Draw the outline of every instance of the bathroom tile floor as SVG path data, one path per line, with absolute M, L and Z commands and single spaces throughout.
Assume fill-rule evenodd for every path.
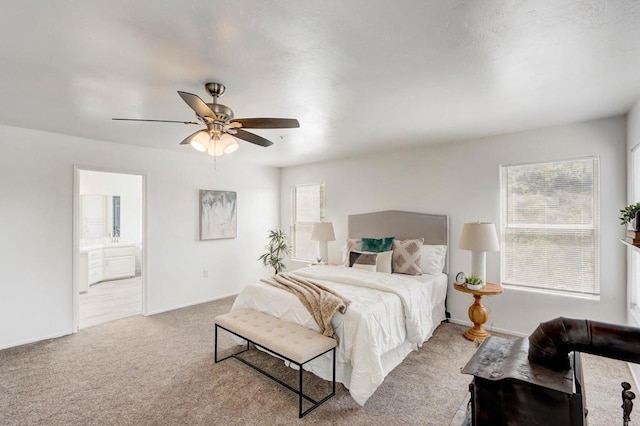
M 79 328 L 84 328 L 110 321 L 130 316 L 141 314 L 142 300 L 142 280 L 140 275 L 129 279 L 125 279 L 101 282 L 90 286 L 88 292 L 80 294 L 79 303 L 80 307 L 79 312 Z

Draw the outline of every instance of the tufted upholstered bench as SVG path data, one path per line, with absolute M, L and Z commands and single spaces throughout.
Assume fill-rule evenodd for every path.
M 336 340 L 297 324 L 287 322 L 264 313 L 248 308 L 243 308 L 215 317 L 215 363 L 219 362 L 229 358 L 233 357 L 253 368 L 296 393 L 299 398 L 299 418 L 301 418 L 335 395 L 335 378 L 336 372 L 335 349 L 337 344 Z M 303 393 L 303 365 L 332 350 L 333 362 L 333 369 L 332 392 L 320 401 L 316 401 Z M 299 388 L 296 389 L 242 358 L 237 356 L 249 350 L 251 343 L 297 365 L 299 370 Z M 221 328 L 247 341 L 246 349 L 218 360 L 218 328 Z M 312 403 L 311 407 L 303 411 L 303 398 Z

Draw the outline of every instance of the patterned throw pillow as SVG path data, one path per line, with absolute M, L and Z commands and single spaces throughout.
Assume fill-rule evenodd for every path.
M 377 272 L 391 274 L 392 272 L 392 251 L 383 252 L 377 253 L 355 250 L 350 251 L 350 257 L 351 253 L 366 254 L 376 254 L 376 266 L 375 271 Z
M 360 269 L 367 270 L 372 272 L 376 272 L 376 265 L 377 253 L 364 253 L 356 251 L 351 251 L 349 254 L 349 266 L 356 269 Z
M 361 250 L 361 239 L 347 239 L 343 254 L 343 264 L 347 266 L 349 265 L 349 253 L 354 250 L 359 251 Z
M 392 250 L 383 252 L 377 253 L 376 266 L 376 272 L 391 274 L 392 272 Z
M 393 255 L 392 260 L 394 273 L 400 273 L 410 275 L 422 275 L 422 271 L 420 266 L 421 260 L 421 251 L 424 239 L 415 239 L 411 240 L 395 240 L 393 244 Z

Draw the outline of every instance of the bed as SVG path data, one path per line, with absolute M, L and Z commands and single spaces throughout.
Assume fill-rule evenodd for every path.
M 406 356 L 431 337 L 435 329 L 445 318 L 445 302 L 448 280 L 448 256 L 443 256 L 437 271 L 426 268 L 431 273 L 419 275 L 391 274 L 340 266 L 321 265 L 305 267 L 292 271 L 295 275 L 321 283 L 352 301 L 345 314 L 337 313 L 331 321 L 339 342 L 336 363 L 336 380 L 345 385 L 356 402 L 362 406 L 383 381 L 386 375 L 404 360 Z M 364 237 L 379 238 L 393 236 L 400 241 L 423 239 L 425 252 L 434 247 L 446 248 L 448 244 L 448 216 L 396 211 L 386 211 L 348 216 L 348 242 Z M 295 295 L 264 283 L 249 284 L 237 297 L 231 309 L 251 308 L 320 332 L 319 326 Z M 332 365 L 331 356 L 322 356 L 304 367 L 325 380 L 331 380 Z

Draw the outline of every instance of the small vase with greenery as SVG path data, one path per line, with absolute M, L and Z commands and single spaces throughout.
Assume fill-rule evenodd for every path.
M 481 278 L 477 276 L 472 275 L 468 277 L 467 276 L 466 283 L 467 288 L 474 290 L 479 290 L 483 288 L 484 288 L 484 282 Z
M 640 225 L 636 219 L 640 210 L 640 202 L 629 205 L 620 210 L 620 215 L 619 219 L 621 220 L 621 225 L 631 224 L 632 229 L 638 231 L 638 225 Z
M 279 229 L 273 229 L 269 231 L 268 238 L 268 243 L 264 248 L 268 250 L 257 259 L 262 261 L 263 266 L 273 268 L 276 275 L 286 268 L 286 266 L 283 262 L 283 260 L 290 252 L 289 240 L 287 234 L 283 231 Z

